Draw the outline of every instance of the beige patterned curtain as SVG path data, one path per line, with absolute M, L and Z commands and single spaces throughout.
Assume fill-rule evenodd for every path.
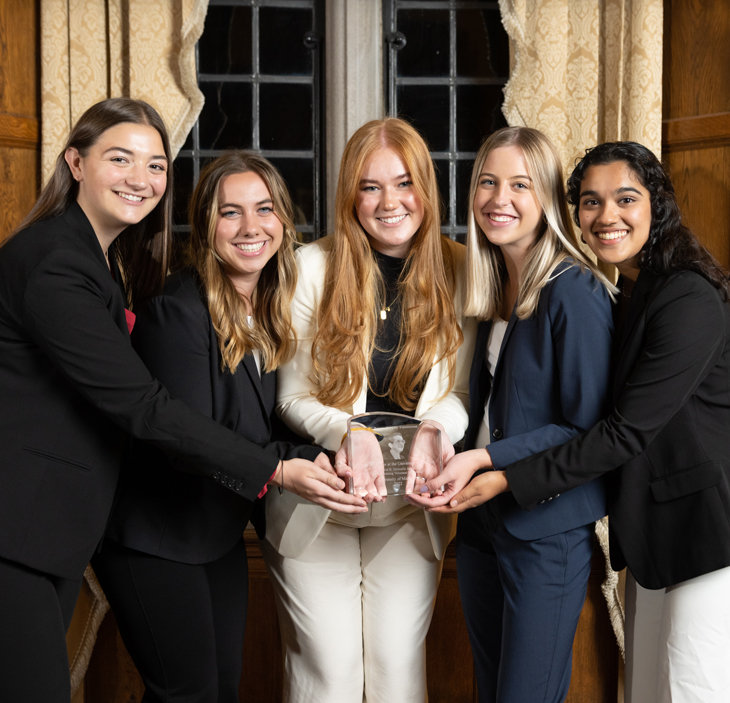
M 197 85 L 194 52 L 195 45 L 202 32 L 209 0 L 41 0 L 42 181 L 47 181 L 72 126 L 83 112 L 94 103 L 109 97 L 126 96 L 145 100 L 159 111 L 169 130 L 173 155 L 180 149 L 202 108 L 204 99 Z M 100 624 L 109 606 L 92 570 L 88 567 L 67 640 L 74 703 L 84 701 L 83 681 Z
M 606 141 L 632 140 L 643 144 L 660 156 L 661 140 L 663 0 L 499 0 L 503 23 L 510 37 L 514 51 L 513 69 L 505 90 L 504 113 L 508 124 L 537 128 L 549 136 L 558 149 L 567 175 L 587 147 Z M 607 577 L 602 587 L 620 650 L 624 653 L 624 613 L 619 575 L 609 568 L 607 518 L 596 524 L 596 534 L 606 557 Z M 600 266 L 610 275 L 614 275 L 613 267 Z
M 204 99 L 197 86 L 194 53 L 195 45 L 202 32 L 209 0 L 41 0 L 42 180 L 46 183 L 71 127 L 82 113 L 95 102 L 110 97 L 127 96 L 145 100 L 160 112 L 169 130 L 173 154 L 177 154 L 202 108 Z
M 504 113 L 509 124 L 530 126 L 545 132 L 556 144 L 568 174 L 576 157 L 583 154 L 585 148 L 605 141 L 628 140 L 639 141 L 660 156 L 661 142 L 662 55 L 663 0 L 499 0 L 502 21 L 513 43 L 515 58 L 510 80 L 505 89 Z

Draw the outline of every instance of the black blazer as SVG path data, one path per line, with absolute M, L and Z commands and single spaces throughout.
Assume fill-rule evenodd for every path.
M 642 270 L 635 285 L 621 338 L 618 343 L 613 392 L 614 412 L 590 430 L 558 447 L 508 466 L 506 471 L 514 496 L 523 507 L 530 508 L 543 499 L 610 471 L 608 490 L 612 565 L 616 570 L 628 565 L 639 584 L 650 589 L 670 586 L 730 564 L 730 305 L 723 303 L 717 290 L 701 276 L 690 271 L 659 277 Z
M 276 395 L 276 373 L 265 373 L 260 377 L 253 356 L 247 355 L 234 373 L 222 369 L 218 342 L 204 296 L 191 272 L 183 271 L 168 277 L 162 294 L 147 301 L 139 311 L 132 335 L 133 346 L 154 376 L 163 383 L 171 395 L 283 459 L 301 457 L 313 460 L 323 450 L 312 446 L 296 446 L 284 441 L 271 441 L 273 428 L 280 429 L 274 410 Z M 144 442 L 136 442 L 123 472 L 117 501 L 110 525 L 109 536 L 124 545 L 147 553 L 186 563 L 204 563 L 224 555 L 239 541 L 252 512 L 253 504 L 203 476 L 179 473 L 161 451 Z
M 485 359 L 492 321 L 480 322 L 470 374 L 470 402 L 469 423 L 464 444 L 466 450 L 474 448 L 484 415 L 485 403 L 490 394 L 489 423 L 492 437 L 488 449 L 495 469 L 501 469 L 517 460 L 562 443 L 590 427 L 607 414 L 609 406 L 609 377 L 613 325 L 611 300 L 605 287 L 590 272 L 568 261 L 559 265 L 541 292 L 536 312 L 530 319 L 519 320 L 513 311 L 504 335 L 493 380 Z M 564 532 L 600 519 L 607 513 L 603 478 L 598 478 L 575 488 L 528 511 L 521 509 L 510 494 L 501 495 L 493 504 L 466 511 L 459 519 L 459 538 L 479 547 L 478 522 L 483 524 L 481 539 L 485 539 L 484 528 L 500 519 L 509 533 L 523 540 L 534 540 Z M 488 516 L 498 505 L 499 515 Z M 475 527 L 473 536 L 469 534 L 470 526 Z
M 187 460 L 186 468 L 212 478 L 243 497 L 253 501 L 277 467 L 277 457 L 176 400 L 151 375 L 132 348 L 125 318 L 125 301 L 121 290 L 110 274 L 96 235 L 80 207 L 75 202 L 64 214 L 21 231 L 0 248 L 0 445 L 3 459 L 0 468 L 0 557 L 64 578 L 79 580 L 106 526 L 129 433 Z

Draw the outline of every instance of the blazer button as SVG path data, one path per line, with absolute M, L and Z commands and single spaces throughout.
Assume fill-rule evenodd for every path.
M 215 471 L 212 477 L 215 480 L 220 480 L 221 476 L 221 472 L 219 471 Z
M 501 429 L 497 428 L 495 428 L 492 432 L 493 439 L 494 438 L 498 440 L 502 438 L 503 437 L 503 433 Z

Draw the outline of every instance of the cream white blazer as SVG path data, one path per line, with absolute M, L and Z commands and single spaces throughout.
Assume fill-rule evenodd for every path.
M 325 275 L 326 254 L 332 238 L 328 237 L 298 249 L 296 253 L 299 277 L 292 305 L 292 318 L 298 341 L 296 353 L 288 363 L 278 369 L 277 411 L 286 424 L 299 434 L 330 450 L 337 450 L 346 431 L 348 417 L 366 411 L 367 385 L 365 378 L 359 396 L 351 408 L 343 410 L 321 404 L 314 395 L 316 389 L 310 378 L 312 370 L 311 346 L 316 327 L 317 311 L 321 299 Z M 430 373 L 417 406 L 415 416 L 420 419 L 431 419 L 441 423 L 453 444 L 461 440 L 467 428 L 469 395 L 468 389 L 469 371 L 475 340 L 476 323 L 472 318 L 461 324 L 465 340 L 457 354 L 455 386 L 444 396 L 448 383 L 448 369 L 445 360 L 435 364 Z M 268 491 L 266 498 L 266 538 L 281 555 L 295 559 L 314 541 L 330 515 L 330 511 L 289 492 Z M 426 520 L 435 555 L 440 560 L 455 533 L 456 517 L 426 513 Z M 455 300 L 457 319 L 461 320 L 466 251 L 464 246 L 447 239 L 455 269 L 457 286 Z

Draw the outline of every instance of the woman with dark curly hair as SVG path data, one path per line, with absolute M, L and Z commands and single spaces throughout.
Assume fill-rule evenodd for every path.
M 607 475 L 612 565 L 616 570 L 627 566 L 638 583 L 648 589 L 665 589 L 655 674 L 657 701 L 711 703 L 729 700 L 730 688 L 730 527 L 730 287 L 727 273 L 682 222 L 671 181 L 656 157 L 639 143 L 605 143 L 588 151 L 569 178 L 568 194 L 584 239 L 600 260 L 618 266 L 621 296 L 616 309 L 613 394 L 614 412 L 594 427 L 563 444 L 516 462 L 502 471 L 480 473 L 465 488 L 452 482 L 443 494 L 432 499 L 439 512 L 463 511 L 510 489 L 521 507 L 531 509 L 541 502 L 601 475 Z M 456 455 L 440 478 L 430 480 L 424 488 L 435 491 L 468 456 Z M 634 654 L 628 646 L 627 663 Z

